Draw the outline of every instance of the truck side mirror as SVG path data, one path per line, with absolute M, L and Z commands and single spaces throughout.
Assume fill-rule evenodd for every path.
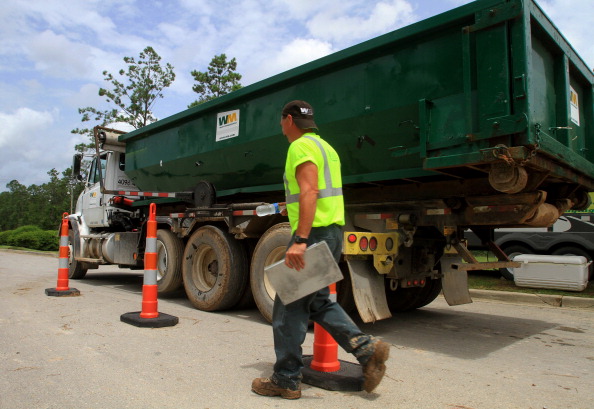
M 73 156 L 73 160 L 72 173 L 75 178 L 80 181 L 82 180 L 82 176 L 80 173 L 81 170 L 82 154 L 78 153 Z

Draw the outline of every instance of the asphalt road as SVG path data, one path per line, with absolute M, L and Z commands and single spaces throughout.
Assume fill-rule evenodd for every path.
M 159 311 L 179 317 L 177 326 L 157 329 L 139 328 L 119 321 L 123 313 L 141 310 L 142 273 L 106 267 L 90 272 L 84 281 L 70 281 L 70 286 L 80 290 L 80 297 L 48 297 L 43 290 L 56 286 L 57 258 L 0 250 L 0 408 L 298 408 L 422 408 L 465 409 L 530 408 L 543 409 L 594 408 L 594 311 L 590 309 L 557 308 L 545 305 L 529 305 L 480 299 L 467 306 L 449 307 L 441 297 L 425 308 L 373 324 L 362 325 L 363 330 L 380 337 L 392 345 L 386 378 L 374 393 L 329 391 L 304 384 L 301 400 L 293 401 L 257 396 L 250 391 L 251 379 L 271 374 L 274 357 L 271 329 L 254 310 L 207 313 L 193 309 L 183 295 L 159 300 Z M 310 332 L 304 345 L 304 354 L 312 354 L 313 336 Z M 340 359 L 355 361 L 351 356 L 340 351 Z

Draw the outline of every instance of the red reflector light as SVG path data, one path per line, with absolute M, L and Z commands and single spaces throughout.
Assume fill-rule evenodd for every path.
M 362 251 L 366 251 L 367 250 L 369 245 L 369 241 L 368 241 L 367 237 L 363 236 L 360 240 L 359 244 L 360 248 Z
M 349 234 L 347 237 L 347 241 L 352 244 L 356 242 L 357 238 L 358 237 L 354 234 Z
M 369 247 L 371 251 L 375 251 L 377 249 L 378 243 L 377 239 L 374 237 L 372 237 L 369 242 Z

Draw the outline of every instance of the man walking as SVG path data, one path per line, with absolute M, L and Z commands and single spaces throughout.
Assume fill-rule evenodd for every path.
M 307 246 L 323 241 L 327 243 L 338 263 L 342 248 L 342 234 L 341 227 L 344 223 L 344 206 L 339 158 L 335 150 L 314 132 L 317 128 L 312 107 L 305 101 L 296 100 L 286 104 L 282 111 L 280 125 L 290 144 L 285 167 L 285 182 L 287 209 L 289 220 L 293 234 L 286 253 L 285 262 L 287 266 L 298 271 L 304 268 L 304 254 Z M 301 397 L 300 383 L 303 364 L 301 346 L 305 339 L 310 319 L 322 326 L 342 348 L 354 355 L 363 366 L 364 388 L 367 392 L 373 391 L 381 381 L 386 368 L 384 363 L 389 357 L 389 344 L 362 333 L 338 303 L 329 300 L 329 289 L 325 288 L 284 306 L 277 295 L 274 304 L 272 321 L 276 359 L 273 375 L 269 378 L 255 378 L 251 390 L 260 395 L 277 396 L 287 399 L 297 399 Z

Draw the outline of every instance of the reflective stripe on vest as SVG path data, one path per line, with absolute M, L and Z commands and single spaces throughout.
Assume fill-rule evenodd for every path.
M 302 136 L 316 143 L 322 154 L 324 162 L 324 177 L 326 188 L 319 190 L 318 195 L 318 199 L 338 196 L 342 196 L 342 187 L 336 188 L 332 187 L 332 178 L 331 174 L 328 160 L 326 152 L 321 142 L 314 138 L 310 136 Z M 289 188 L 289 184 L 285 173 L 283 177 L 285 182 L 286 192 L 286 204 L 298 203 L 300 194 L 291 194 Z

